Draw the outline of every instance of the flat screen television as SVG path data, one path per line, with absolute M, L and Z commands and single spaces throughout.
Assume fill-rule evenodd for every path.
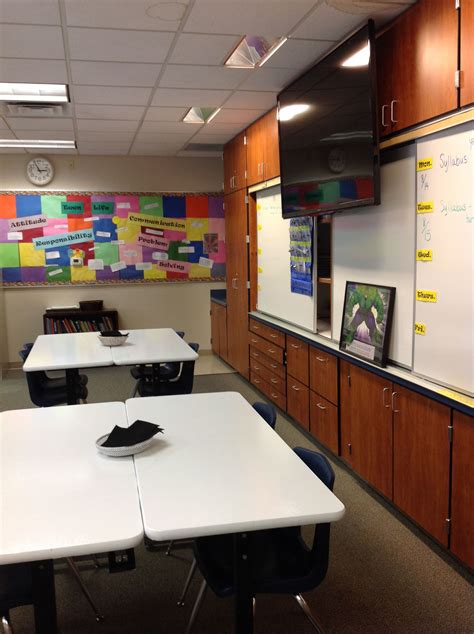
M 284 218 L 313 214 L 324 214 L 360 206 L 380 204 L 379 151 L 376 112 L 375 42 L 374 25 L 370 20 L 367 25 L 346 40 L 281 92 L 278 97 L 279 139 L 281 179 L 282 212 Z

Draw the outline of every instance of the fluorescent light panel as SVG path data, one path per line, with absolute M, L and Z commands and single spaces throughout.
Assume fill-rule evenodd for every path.
M 217 114 L 220 110 L 220 108 L 208 107 L 191 107 L 187 112 L 183 118 L 182 121 L 186 123 L 199 124 L 209 123 Z
M 6 139 L 0 139 L 0 148 L 16 148 L 49 149 L 76 149 L 76 144 L 75 140 L 48 140 Z
M 61 84 L 42 84 L 20 83 L 6 83 L 4 82 L 0 84 L 0 100 L 11 102 L 37 102 L 42 103 L 46 102 L 50 103 L 69 102 L 67 85 Z
M 231 68 L 254 68 L 262 65 L 287 41 L 287 37 L 275 38 L 269 40 L 262 36 L 256 35 L 246 35 L 232 51 L 223 64 Z
M 367 45 L 352 55 L 343 62 L 341 66 L 351 68 L 367 66 L 369 64 L 370 54 L 370 45 L 369 43 L 365 44 Z

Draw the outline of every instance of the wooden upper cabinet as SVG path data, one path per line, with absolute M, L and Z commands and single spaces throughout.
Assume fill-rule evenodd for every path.
M 461 94 L 460 105 L 464 106 L 474 102 L 474 48 L 473 44 L 474 32 L 474 4 L 473 0 L 462 0 L 461 5 L 461 30 L 460 35 L 461 61 L 460 68 L 462 73 L 461 86 Z
M 279 175 L 280 171 L 279 162 L 278 125 L 276 116 L 277 110 L 275 108 L 253 123 L 246 131 L 247 141 L 247 185 L 250 186 L 273 178 Z
M 452 552 L 474 570 L 474 471 L 473 467 L 474 461 L 474 422 L 473 418 L 455 411 L 453 417 L 452 493 L 451 510 L 451 536 L 450 547 Z
M 453 2 L 445 0 L 422 0 L 403 14 L 384 34 L 377 38 L 376 45 L 378 94 L 379 98 L 379 118 L 382 136 L 399 131 L 457 108 L 458 98 L 455 82 L 455 73 L 457 69 L 458 43 L 458 14 Z M 388 85 L 391 89 L 389 95 Z
M 246 187 L 247 183 L 246 178 L 246 157 L 245 132 L 242 132 L 224 146 L 224 193 L 227 194 Z
M 264 180 L 269 180 L 280 175 L 279 144 L 277 112 L 276 107 L 265 115 L 264 120 L 264 140 L 265 144 L 264 155 L 264 165 L 263 169 L 264 173 Z

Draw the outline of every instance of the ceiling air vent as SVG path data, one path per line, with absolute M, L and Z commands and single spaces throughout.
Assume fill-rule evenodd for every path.
M 15 102 L 10 103 L 6 102 L 3 107 L 4 114 L 11 116 L 44 116 L 49 117 L 70 115 L 70 108 L 69 104 L 34 103 L 26 102 Z

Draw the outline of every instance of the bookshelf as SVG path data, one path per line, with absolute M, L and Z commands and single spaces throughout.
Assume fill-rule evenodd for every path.
M 118 329 L 118 313 L 116 309 L 104 310 L 92 310 L 70 309 L 68 310 L 47 310 L 43 315 L 43 329 L 45 334 L 75 333 L 78 332 L 91 332 L 103 330 L 113 330 Z

